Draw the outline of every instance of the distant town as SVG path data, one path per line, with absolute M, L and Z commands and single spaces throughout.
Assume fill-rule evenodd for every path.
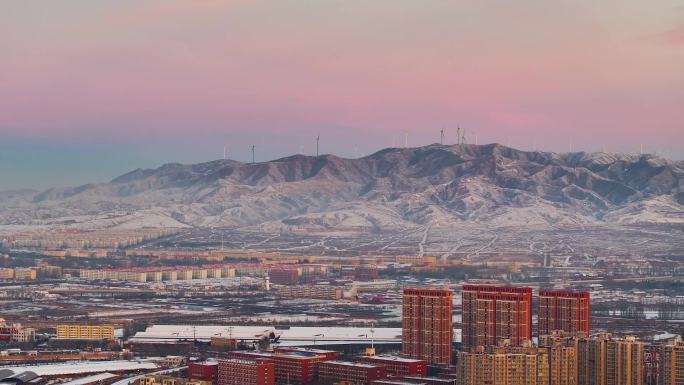
M 251 248 L 227 248 L 236 238 L 212 229 L 212 237 L 222 237 L 220 243 L 198 238 L 193 246 L 186 245 L 195 231 L 153 228 L 130 231 L 19 232 L 3 235 L 0 263 L 0 382 L 8 384 L 128 385 L 357 384 L 375 385 L 436 384 L 681 385 L 684 381 L 684 344 L 681 339 L 684 323 L 684 267 L 678 258 L 666 255 L 611 254 L 608 250 L 590 259 L 548 252 L 491 252 L 474 256 L 425 252 L 417 254 L 367 250 L 361 253 L 301 253 L 265 239 Z

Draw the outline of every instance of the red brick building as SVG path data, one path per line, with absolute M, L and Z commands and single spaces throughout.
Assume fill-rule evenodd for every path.
M 273 362 L 265 359 L 258 359 L 254 360 L 246 359 L 232 358 L 234 359 L 220 360 L 218 366 L 218 385 L 275 385 L 275 366 Z
M 520 346 L 525 341 L 532 339 L 532 289 L 525 287 L 516 287 L 481 285 L 464 285 L 462 289 L 462 344 L 465 349 L 479 346 L 498 345 L 503 339 L 509 339 L 512 346 Z
M 387 369 L 387 376 L 427 376 L 427 361 L 423 360 L 406 358 L 394 356 L 361 356 L 356 358 L 356 361 L 374 365 L 383 366 Z
M 404 383 L 408 383 L 428 385 L 456 385 L 458 380 L 454 378 L 440 377 L 414 377 L 408 376 L 406 377 L 402 377 L 401 379 Z
M 10 327 L 4 326 L 0 328 L 0 341 L 9 341 L 15 338 L 13 337 L 18 334 L 18 329 L 14 327 Z
M 218 377 L 218 361 L 206 361 L 204 362 L 192 362 L 188 364 L 188 378 L 191 380 L 200 380 L 209 381 L 215 384 Z
M 319 378 L 322 383 L 345 381 L 355 384 L 370 384 L 372 381 L 387 378 L 386 367 L 367 364 L 342 361 L 327 361 L 319 364 L 318 371 Z
M 590 326 L 590 292 L 584 292 L 540 290 L 539 295 L 538 322 L 538 336 L 549 335 L 556 331 L 563 331 L 575 335 L 581 331 L 585 336 L 589 336 Z
M 237 351 L 229 353 L 230 357 L 249 359 L 265 359 L 273 362 L 275 366 L 275 380 L 280 383 L 301 384 L 308 384 L 313 382 L 316 378 L 316 365 L 321 362 L 326 361 L 326 357 L 322 355 L 297 353 L 277 353 L 246 351 Z
M 354 275 L 354 279 L 361 281 L 369 281 L 374 280 L 379 278 L 379 269 L 375 267 L 369 266 L 359 266 L 355 268 Z
M 338 360 L 341 354 L 340 352 L 331 350 L 315 349 L 299 347 L 278 347 L 274 349 L 274 353 L 287 353 L 304 354 L 313 355 L 324 356 L 326 360 Z
M 452 310 L 453 292 L 449 289 L 425 288 L 404 288 L 403 293 L 402 324 L 402 354 L 409 358 L 425 360 L 430 364 L 441 365 L 451 365 L 451 360 L 453 336 L 452 319 Z
M 269 273 L 270 282 L 274 284 L 287 285 L 294 285 L 299 283 L 300 275 L 298 269 L 270 269 L 268 275 Z

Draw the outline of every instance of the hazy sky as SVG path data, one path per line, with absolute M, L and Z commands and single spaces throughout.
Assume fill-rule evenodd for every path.
M 498 142 L 525 149 L 638 151 L 642 142 L 646 150 L 684 159 L 684 1 L 668 0 L 500 0 L 261 0 L 4 0 L 0 2 L 0 189 L 67 185 L 106 180 L 136 167 L 154 167 L 166 162 L 195 162 L 221 158 L 225 144 L 232 159 L 251 160 L 250 145 L 256 144 L 259 161 L 299 152 L 314 153 L 316 133 L 321 132 L 321 151 L 345 156 L 364 155 L 393 144 L 403 146 L 406 132 L 410 147 L 439 141 L 439 129 L 445 127 L 448 141 L 454 141 L 457 124 L 466 128 L 471 142 Z

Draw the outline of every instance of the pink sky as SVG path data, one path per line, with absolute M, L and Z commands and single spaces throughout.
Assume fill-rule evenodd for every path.
M 197 160 L 227 144 L 236 159 L 249 159 L 249 143 L 257 143 L 268 158 L 296 152 L 304 145 L 307 153 L 317 132 L 321 132 L 324 151 L 351 157 L 358 146 L 363 154 L 402 141 L 407 131 L 411 146 L 437 142 L 442 126 L 452 138 L 459 123 L 481 142 L 499 142 L 518 147 L 564 151 L 572 141 L 575 150 L 637 151 L 642 142 L 648 150 L 684 158 L 684 7 L 680 1 L 605 1 L 381 0 L 271 0 L 164 0 L 68 1 L 7 0 L 0 7 L 0 135 L 65 141 L 110 140 L 117 143 L 164 143 L 181 147 L 189 141 L 196 145 Z

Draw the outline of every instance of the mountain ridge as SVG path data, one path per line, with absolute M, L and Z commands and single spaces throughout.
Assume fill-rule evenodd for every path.
M 361 158 L 353 159 L 329 155 L 314 156 L 294 155 L 264 162 L 244 163 L 232 160 L 218 160 L 195 164 L 167 163 L 155 169 L 137 169 L 104 183 L 49 189 L 28 195 L 26 200 L 0 198 L 0 224 L 47 224 L 74 217 L 86 227 L 125 225 L 127 216 L 148 213 L 170 219 L 159 224 L 174 226 L 207 226 L 250 227 L 287 230 L 296 227 L 323 229 L 362 228 L 385 229 L 422 225 L 451 225 L 469 221 L 503 226 L 525 224 L 537 225 L 561 223 L 684 223 L 684 163 L 649 155 L 574 152 L 564 153 L 519 150 L 498 144 L 476 145 L 431 145 L 412 148 L 387 148 Z M 120 219 L 102 223 L 86 218 L 106 214 Z

